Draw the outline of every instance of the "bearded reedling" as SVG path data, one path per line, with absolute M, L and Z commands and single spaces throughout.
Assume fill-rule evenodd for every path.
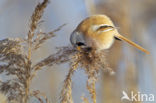
M 135 47 L 144 52 L 148 54 L 149 54 L 149 51 L 148 51 L 137 44 L 131 41 L 118 33 L 118 31 L 114 25 L 110 18 L 105 15 L 95 15 L 87 18 L 82 21 L 73 32 L 70 37 L 70 40 L 72 44 L 75 48 L 87 49 L 91 49 L 100 50 L 109 49 L 112 45 L 113 44 L 115 39 L 119 40 L 123 40 Z

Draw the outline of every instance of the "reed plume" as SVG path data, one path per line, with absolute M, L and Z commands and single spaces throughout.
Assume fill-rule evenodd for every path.
M 60 95 L 60 99 L 61 103 L 72 103 L 74 102 L 72 98 L 72 77 L 75 71 L 79 69 L 83 69 L 88 78 L 86 82 L 86 88 L 89 92 L 93 103 L 96 103 L 96 83 L 100 70 L 112 72 L 112 71 L 108 66 L 105 59 L 105 51 L 98 51 L 92 50 L 88 51 L 84 50 L 76 50 L 75 48 L 68 46 L 56 48 L 56 52 L 55 54 L 51 54 L 43 59 L 36 63 L 32 63 L 32 56 L 34 51 L 41 47 L 43 43 L 55 36 L 55 32 L 59 31 L 65 24 L 62 25 L 56 29 L 49 32 L 43 32 L 39 31 L 39 26 L 37 26 L 41 23 L 41 19 L 45 9 L 49 1 L 50 0 L 45 0 L 41 3 L 38 3 L 31 17 L 30 22 L 27 38 L 7 38 L 3 40 L 0 40 L 0 74 L 3 74 L 7 76 L 7 80 L 0 80 L 0 89 L 1 93 L 5 94 L 9 103 L 28 103 L 32 97 L 35 97 L 40 103 L 47 102 L 45 103 L 50 103 L 46 95 L 39 90 L 31 90 L 30 86 L 33 79 L 37 74 L 37 72 L 45 67 L 51 67 L 51 66 L 60 64 L 65 63 L 69 63 L 70 67 L 70 69 L 65 79 L 63 87 Z M 84 101 L 88 102 L 88 98 L 85 98 Z
M 98 51 L 92 50 L 88 52 L 88 51 L 83 50 L 79 51 L 77 50 L 72 58 L 70 59 L 71 67 L 68 73 L 64 82 L 63 88 L 61 92 L 61 103 L 73 103 L 72 96 L 72 80 L 72 76 L 76 70 L 80 68 L 84 70 L 86 75 L 88 76 L 88 80 L 86 82 L 86 90 L 87 88 L 91 96 L 92 100 L 93 103 L 96 103 L 96 83 L 98 76 L 100 70 L 106 71 L 112 73 L 113 71 L 109 68 L 107 62 L 106 64 L 105 55 L 105 51 Z M 84 102 L 87 102 L 88 99 L 86 98 L 85 97 Z
M 51 38 L 55 36 L 55 32 L 59 31 L 64 25 L 63 25 L 52 31 L 48 32 L 40 32 L 38 26 L 40 22 L 41 24 L 41 19 L 45 9 L 46 8 L 49 1 L 50 0 L 45 0 L 41 3 L 38 3 L 31 17 L 28 34 L 26 39 L 24 38 L 7 38 L 3 40 L 0 40 L 0 74 L 4 74 L 7 76 L 7 80 L 0 80 L 0 91 L 4 94 L 6 95 L 8 101 L 14 103 L 12 102 L 19 103 L 28 103 L 28 101 L 32 98 L 30 97 L 35 97 L 42 103 L 41 97 L 43 97 L 47 102 L 48 103 L 48 101 L 45 95 L 38 90 L 32 91 L 30 89 L 31 82 L 33 78 L 35 75 L 34 74 L 40 69 L 36 69 L 37 66 L 43 64 L 43 61 L 38 62 L 40 63 L 34 64 L 31 59 L 31 58 L 33 54 L 33 51 L 38 49 L 44 42 Z M 52 61 L 49 55 L 49 59 L 50 60 L 45 62 L 51 63 L 49 61 L 54 62 L 59 61 L 54 59 Z M 47 64 L 45 65 L 49 65 L 51 64 Z M 27 51 L 29 52 L 24 52 Z

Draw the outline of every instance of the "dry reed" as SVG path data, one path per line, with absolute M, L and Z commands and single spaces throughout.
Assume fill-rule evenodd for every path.
M 68 73 L 68 76 L 67 74 L 65 81 L 64 79 L 64 83 L 61 93 L 61 103 L 73 103 L 72 96 L 72 76 L 74 72 L 77 68 L 78 67 L 79 59 L 75 59 L 75 60 L 71 65 L 71 67 Z M 76 54 L 72 57 L 75 58 L 80 58 L 78 56 L 80 55 L 78 54 Z
M 0 93 L 0 97 L 1 103 L 8 103 L 7 98 L 4 94 Z
M 87 88 L 91 96 L 93 103 L 96 103 L 96 87 L 95 87 L 99 72 L 101 69 L 105 71 L 105 70 L 110 72 L 111 74 L 112 70 L 108 67 L 106 66 L 108 66 L 105 59 L 105 53 L 104 51 L 100 51 L 92 50 L 90 51 L 83 50 L 79 51 L 74 51 L 76 52 L 75 54 L 71 60 L 71 67 L 66 78 L 64 82 L 63 88 L 61 92 L 61 103 L 73 103 L 72 96 L 72 88 L 71 90 L 72 86 L 72 76 L 76 69 L 81 68 L 85 70 L 85 73 L 88 77 L 86 88 Z M 89 100 L 86 98 L 84 99 L 83 100 Z M 85 102 L 87 101 L 83 101 Z
M 0 40 L 0 74 L 4 74 L 9 77 L 11 77 L 11 79 L 5 81 L 1 81 L 0 84 L 0 91 L 6 95 L 9 102 L 24 103 L 28 103 L 31 98 L 31 97 L 35 97 L 41 103 L 45 102 L 49 103 L 48 98 L 44 95 L 46 94 L 42 93 L 38 90 L 32 91 L 30 88 L 31 83 L 32 79 L 36 76 L 37 71 L 38 71 L 44 68 L 42 67 L 52 66 L 56 64 L 60 64 L 68 62 L 70 63 L 70 69 L 67 76 L 66 77 L 60 96 L 61 100 L 61 103 L 73 103 L 72 94 L 72 77 L 76 69 L 82 68 L 85 72 L 88 78 L 86 87 L 90 93 L 91 97 L 93 103 L 96 103 L 96 87 L 95 87 L 98 76 L 100 70 L 112 72 L 112 71 L 108 66 L 105 59 L 105 51 L 97 51 L 93 49 L 89 51 L 87 50 L 81 50 L 79 51 L 72 47 L 66 46 L 68 47 L 62 47 L 58 48 L 56 53 L 50 55 L 44 59 L 35 64 L 32 62 L 31 58 L 33 54 L 33 51 L 39 48 L 46 41 L 51 38 L 55 36 L 55 32 L 59 31 L 64 25 L 63 25 L 59 27 L 53 31 L 49 32 L 42 32 L 38 31 L 38 26 L 40 22 L 41 24 L 41 18 L 46 7 L 49 1 L 48 0 L 44 0 L 43 2 L 38 4 L 35 9 L 31 17 L 30 26 L 27 36 L 27 39 L 17 38 L 13 39 L 9 38 L 8 39 Z M 28 52 L 24 53 L 26 48 Z M 83 101 L 88 100 L 86 97 Z
M 42 103 L 41 97 L 43 97 L 47 102 L 48 103 L 48 101 L 45 95 L 37 90 L 36 91 L 32 91 L 30 90 L 31 80 L 33 79 L 34 75 L 38 69 L 36 69 L 36 66 L 43 64 L 44 61 L 40 61 L 39 63 L 35 64 L 33 64 L 31 60 L 31 56 L 33 55 L 33 51 L 40 47 L 44 42 L 51 38 L 55 36 L 55 34 L 54 33 L 60 30 L 64 25 L 63 25 L 59 27 L 55 30 L 50 32 L 39 32 L 38 24 L 42 21 L 40 20 L 49 1 L 50 0 L 45 0 L 41 3 L 38 3 L 31 17 L 29 29 L 27 37 L 27 39 L 17 38 L 9 38 L 2 40 L 0 40 L 0 74 L 4 74 L 7 76 L 8 80 L 1 80 L 0 85 L 0 91 L 6 95 L 9 102 L 22 103 L 28 103 L 28 100 L 29 102 L 31 96 L 35 97 Z M 60 62 L 58 61 L 60 60 L 54 60 L 54 58 L 52 61 L 49 55 L 49 61 L 53 62 L 56 63 L 56 61 Z M 25 50 L 25 48 L 28 52 L 26 54 Z M 50 62 L 47 62 L 49 63 L 49 64 L 45 64 L 50 66 Z

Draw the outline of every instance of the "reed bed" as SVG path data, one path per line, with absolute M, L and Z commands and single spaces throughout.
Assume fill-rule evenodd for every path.
M 54 65 L 58 65 L 64 63 L 68 63 L 70 68 L 68 73 L 64 81 L 64 86 L 63 84 L 62 90 L 60 94 L 60 102 L 63 103 L 74 103 L 73 99 L 72 98 L 72 78 L 75 71 L 79 69 L 83 69 L 88 78 L 86 82 L 86 88 L 89 92 L 91 96 L 91 102 L 96 103 L 96 84 L 100 70 L 106 71 L 112 73 L 114 72 L 109 68 L 109 67 L 105 59 L 106 53 L 105 51 L 95 51 L 94 49 L 87 51 L 89 50 L 77 50 L 74 48 L 69 46 L 56 48 L 56 52 L 55 54 L 51 54 L 47 57 L 35 64 L 32 61 L 32 56 L 34 51 L 41 47 L 43 43 L 52 38 L 56 36 L 55 33 L 61 29 L 65 24 L 62 25 L 56 29 L 49 32 L 42 32 L 38 29 L 40 29 L 38 25 L 42 22 L 41 18 L 42 18 L 44 11 L 47 6 L 49 2 L 49 0 L 45 0 L 41 3 L 38 3 L 31 17 L 30 22 L 29 29 L 27 34 L 27 38 L 7 38 L 3 40 L 0 40 L 0 74 L 5 74 L 8 78 L 8 80 L 0 80 L 0 90 L 2 94 L 0 98 L 4 98 L 4 101 L 8 101 L 8 103 L 28 103 L 32 97 L 34 97 L 41 103 L 50 103 L 46 95 L 39 90 L 36 90 L 32 91 L 30 87 L 31 83 L 33 79 L 37 74 L 37 72 L 45 67 L 50 67 Z M 89 99 L 84 97 L 82 102 L 89 103 Z

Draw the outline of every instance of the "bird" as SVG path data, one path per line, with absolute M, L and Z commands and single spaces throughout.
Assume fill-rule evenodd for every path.
M 112 46 L 115 40 L 121 40 L 125 41 L 133 46 L 146 53 L 149 54 L 149 51 L 148 51 L 142 47 L 128 39 L 120 34 L 110 18 L 107 16 L 103 14 L 99 14 L 97 15 L 93 15 L 84 19 L 80 23 L 72 33 L 71 33 L 70 37 L 70 41 L 74 48 L 78 49 L 78 50 L 82 49 L 91 50 L 93 49 L 99 51 L 103 50 L 108 49 Z

